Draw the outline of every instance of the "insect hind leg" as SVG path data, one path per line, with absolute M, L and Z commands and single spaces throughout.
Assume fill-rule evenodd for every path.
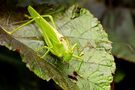
M 15 32 L 28 24 L 29 24 L 35 20 L 36 19 L 38 18 L 34 18 L 29 21 L 16 28 L 14 29 L 10 32 L 6 31 L 7 33 L 12 34 Z
M 56 30 L 56 24 L 55 24 L 52 16 L 50 15 L 40 15 L 43 17 L 48 17 L 53 25 Z
M 45 18 L 49 18 L 51 22 L 55 29 L 56 29 L 56 25 L 54 21 L 52 16 L 50 15 L 41 15 L 41 17 Z M 30 19 L 33 17 L 26 15 L 25 16 Z M 38 18 L 38 17 L 37 16 L 37 18 Z M 34 18 L 34 20 L 35 20 L 35 19 Z

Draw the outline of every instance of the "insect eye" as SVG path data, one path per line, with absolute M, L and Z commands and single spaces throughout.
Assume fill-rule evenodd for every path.
M 60 37 L 60 41 L 63 41 L 63 37 Z

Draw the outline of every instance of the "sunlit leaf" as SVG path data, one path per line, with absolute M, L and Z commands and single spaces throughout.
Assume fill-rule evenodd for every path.
M 99 21 L 90 14 L 87 10 L 83 8 L 71 7 L 63 14 L 59 14 L 55 16 L 55 21 L 58 28 L 58 31 L 62 33 L 69 42 L 70 46 L 71 46 L 76 43 L 78 44 L 78 49 L 77 47 L 74 54 L 83 53 L 82 57 L 83 61 L 75 58 L 71 58 L 73 59 L 69 61 L 69 63 L 63 61 L 50 53 L 45 57 L 42 60 L 41 56 L 47 51 L 43 49 L 40 53 L 36 51 L 36 49 L 44 45 L 44 42 L 38 30 L 38 28 L 35 24 L 31 24 L 14 33 L 13 35 L 9 35 L 6 33 L 1 29 L 0 30 L 0 44 L 5 46 L 11 50 L 20 49 L 20 53 L 22 57 L 23 62 L 25 62 L 28 68 L 41 78 L 47 80 L 53 79 L 57 84 L 65 90 L 110 90 L 110 83 L 112 82 L 113 76 L 112 78 L 112 73 L 114 73 L 115 67 L 113 56 L 111 54 L 111 44 L 109 40 L 107 35 L 103 29 Z M 79 70 L 79 68 L 80 64 L 81 66 Z

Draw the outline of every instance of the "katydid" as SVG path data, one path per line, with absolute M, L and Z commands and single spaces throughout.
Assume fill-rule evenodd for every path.
M 56 56 L 63 59 L 66 62 L 70 61 L 72 57 L 74 57 L 78 59 L 80 59 L 80 56 L 78 55 L 74 55 L 74 48 L 75 48 L 77 44 L 74 44 L 71 48 L 69 44 L 66 40 L 65 40 L 63 35 L 59 33 L 56 29 L 56 27 L 54 23 L 53 19 L 51 15 L 44 15 L 42 16 L 30 6 L 28 6 L 28 11 L 30 15 L 32 18 L 31 20 L 27 22 L 15 29 L 11 32 L 7 32 L 10 34 L 11 34 L 18 30 L 24 26 L 34 21 L 35 21 L 38 26 L 41 29 L 39 30 L 46 44 L 47 45 L 43 47 L 48 49 L 46 53 L 42 56 L 45 56 L 49 51 Z M 52 23 L 52 25 L 51 25 L 42 17 L 48 17 Z

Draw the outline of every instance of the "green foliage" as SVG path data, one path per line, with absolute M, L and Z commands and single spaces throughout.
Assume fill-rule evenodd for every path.
M 119 69 L 117 69 L 117 70 L 114 77 L 114 82 L 116 83 L 120 83 L 125 77 L 126 76 L 124 71 L 123 71 Z
M 65 90 L 110 90 L 110 82 L 111 84 L 113 78 L 112 74 L 115 70 L 115 66 L 113 57 L 110 52 L 111 48 L 111 44 L 106 34 L 98 20 L 91 15 L 86 9 L 81 8 L 71 7 L 63 14 L 61 14 L 55 15 L 56 20 L 55 20 L 58 27 L 58 31 L 64 35 L 70 42 L 71 45 L 75 43 L 78 43 L 78 49 L 75 50 L 77 54 L 78 50 L 82 51 L 84 55 L 82 56 L 83 60 L 83 62 L 79 71 L 80 72 L 77 72 L 79 65 L 82 62 L 74 58 L 68 63 L 66 63 L 51 54 L 48 54 L 45 58 L 41 58 L 42 54 L 47 50 L 43 50 L 40 52 L 35 52 L 36 48 L 43 46 L 45 44 L 42 39 L 42 37 L 37 29 L 39 28 L 34 24 L 31 24 L 27 26 L 26 26 L 12 35 L 10 35 L 3 31 L 1 27 L 0 32 L 0 45 L 3 45 L 12 50 L 14 50 L 19 49 L 23 62 L 25 62 L 28 68 L 36 74 L 36 75 L 45 80 L 48 80 L 53 79 L 55 82 L 57 84 Z
M 135 54 L 134 56 L 135 52 L 134 48 L 135 46 L 135 39 L 134 41 L 135 35 L 135 30 L 132 18 L 132 16 L 129 10 L 127 9 L 117 8 L 116 10 L 110 11 L 108 12 L 104 18 L 103 23 L 109 35 L 110 40 L 113 42 L 112 45 L 113 46 L 112 51 L 113 53 L 116 57 L 125 59 L 131 61 L 131 62 L 135 62 Z

